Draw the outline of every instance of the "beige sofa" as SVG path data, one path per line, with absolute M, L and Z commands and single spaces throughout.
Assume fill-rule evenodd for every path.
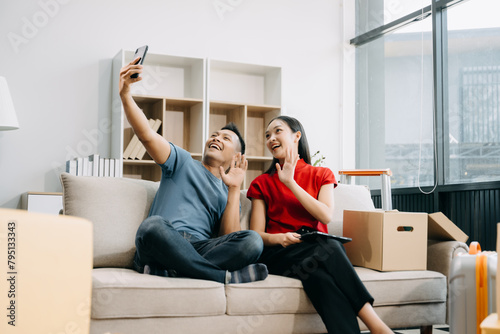
M 303 290 L 300 280 L 270 275 L 266 280 L 252 283 L 224 285 L 216 282 L 184 278 L 167 278 L 140 274 L 131 269 L 135 248 L 134 243 L 135 233 L 142 220 L 146 217 L 158 184 L 150 181 L 114 178 L 78 177 L 64 173 L 60 176 L 63 186 L 65 214 L 86 218 L 94 223 L 94 260 L 91 317 L 91 333 L 151 334 L 158 333 L 202 333 L 206 334 L 271 333 L 326 333 L 325 327 Z M 355 269 L 375 299 L 375 310 L 391 328 L 419 327 L 447 323 L 447 275 L 452 257 L 457 253 L 468 251 L 465 244 L 453 241 L 439 242 L 428 242 L 428 271 L 380 272 L 364 268 Z M 342 213 L 344 209 L 374 209 L 368 190 L 362 186 L 340 185 L 335 190 L 336 209 L 334 221 L 329 224 L 330 233 L 342 234 Z M 242 227 L 247 229 L 251 202 L 246 199 L 244 189 L 241 194 L 242 206 Z

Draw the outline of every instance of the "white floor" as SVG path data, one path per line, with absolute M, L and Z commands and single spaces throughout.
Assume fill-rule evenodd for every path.
M 433 327 L 433 334 L 448 334 L 449 332 L 449 326 L 447 325 L 436 325 L 434 326 Z M 420 329 L 403 329 L 399 330 L 395 330 L 394 333 L 397 334 L 420 334 Z M 362 333 L 364 333 L 368 334 L 370 332 L 366 331 L 362 331 Z

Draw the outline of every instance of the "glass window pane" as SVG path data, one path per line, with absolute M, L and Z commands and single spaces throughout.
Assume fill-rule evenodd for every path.
M 398 19 L 426 7 L 431 4 L 431 0 L 356 0 L 356 35 L 360 35 L 369 31 Z
M 448 126 L 449 138 L 447 142 L 447 147 L 445 182 L 449 184 L 470 182 L 500 180 L 500 22 L 497 15 L 500 10 L 500 2 L 496 0 L 472 0 L 447 9 L 448 39 L 448 105 L 445 122 Z
M 393 171 L 392 188 L 402 187 L 425 186 L 434 185 L 434 161 L 432 97 L 433 92 L 432 85 L 432 40 L 430 31 L 432 22 L 429 18 L 356 48 L 356 86 L 357 168 L 371 168 L 376 169 L 389 168 Z M 358 183 L 369 184 L 370 188 L 380 188 L 380 180 L 358 179 Z

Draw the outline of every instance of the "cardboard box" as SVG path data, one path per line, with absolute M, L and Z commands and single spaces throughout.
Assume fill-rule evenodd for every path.
M 432 240 L 454 240 L 459 241 L 464 243 L 468 240 L 468 236 L 457 226 L 450 220 L 441 212 L 430 214 L 428 216 L 428 238 Z
M 428 230 L 427 213 L 412 213 L 393 211 L 360 211 L 344 210 L 343 231 L 344 236 L 352 238 L 351 242 L 344 244 L 348 256 L 353 265 L 365 267 L 381 271 L 414 270 L 426 270 L 427 260 L 427 236 Z

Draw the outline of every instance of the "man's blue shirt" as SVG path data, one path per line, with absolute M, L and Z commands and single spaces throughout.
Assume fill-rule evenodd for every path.
M 170 142 L 171 150 L 170 156 L 162 166 L 162 175 L 159 188 L 150 209 L 149 216 L 158 215 L 171 222 L 177 231 L 184 231 L 201 240 L 210 238 L 218 234 L 221 219 L 227 203 L 228 190 L 226 185 L 203 166 L 200 161 L 194 160 L 188 152 Z

